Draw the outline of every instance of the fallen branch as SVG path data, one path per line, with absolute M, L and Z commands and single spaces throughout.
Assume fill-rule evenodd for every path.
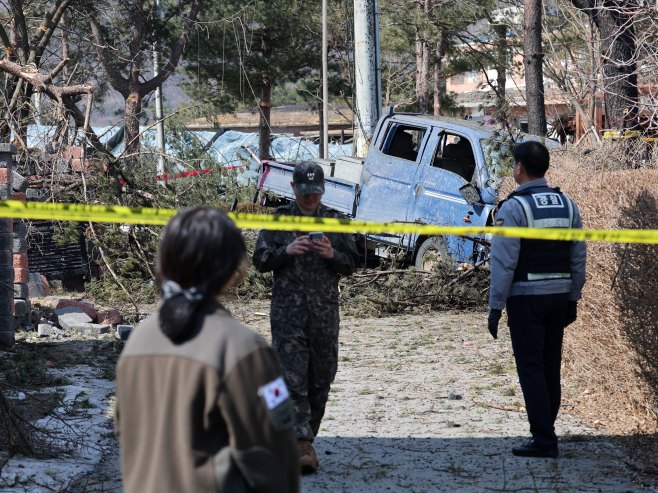
M 419 306 L 419 304 L 406 301 L 398 300 L 384 300 L 372 298 L 366 296 L 365 299 L 373 303 L 383 305 L 398 305 L 402 306 L 415 307 Z
M 385 275 L 396 274 L 413 273 L 428 274 L 432 274 L 432 271 L 417 270 L 407 269 L 395 269 L 397 270 L 379 271 L 374 271 L 355 274 L 351 277 L 364 277 Z
M 481 406 L 500 410 L 516 412 L 521 413 L 525 413 L 526 411 L 525 409 L 509 405 L 505 406 L 501 406 L 493 404 L 485 403 L 474 399 L 471 401 L 476 404 Z

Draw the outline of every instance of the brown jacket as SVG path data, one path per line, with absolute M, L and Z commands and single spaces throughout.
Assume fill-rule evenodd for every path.
M 220 307 L 212 307 L 195 337 L 181 344 L 173 344 L 160 330 L 156 315 L 145 320 L 131 335 L 118 362 L 117 379 L 116 428 L 120 441 L 124 491 L 128 493 L 243 492 L 297 492 L 299 488 L 297 449 L 291 425 L 293 421 L 292 403 L 279 379 L 282 374 L 276 355 L 263 338 L 237 322 Z

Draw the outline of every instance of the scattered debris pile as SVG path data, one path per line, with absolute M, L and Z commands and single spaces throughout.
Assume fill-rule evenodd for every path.
M 480 267 L 459 271 L 448 268 L 441 268 L 430 271 L 418 271 L 411 269 L 367 270 L 341 280 L 341 304 L 346 313 L 357 315 L 384 316 L 414 310 L 459 310 L 486 307 L 489 281 L 489 271 Z
M 55 307 L 39 306 L 39 310 L 35 310 L 34 315 L 39 337 L 50 337 L 56 339 L 64 338 L 71 334 L 96 337 L 110 332 L 114 328 L 118 337 L 122 338 L 119 334 L 119 326 L 125 333 L 128 326 L 120 325 L 124 319 L 121 313 L 117 308 L 100 311 L 96 309 L 92 303 L 85 301 L 78 301 L 70 299 L 59 299 Z

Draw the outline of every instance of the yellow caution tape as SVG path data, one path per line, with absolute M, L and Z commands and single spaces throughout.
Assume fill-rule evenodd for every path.
M 637 139 L 641 140 L 645 142 L 653 142 L 658 141 L 658 137 L 650 137 L 642 136 L 641 131 L 634 130 L 618 131 L 608 130 L 603 132 L 603 139 Z
M 162 225 L 166 224 L 168 220 L 176 214 L 177 210 L 167 209 L 143 208 L 133 208 L 122 206 L 72 204 L 58 203 L 26 202 L 9 200 L 0 202 L 0 217 L 23 219 L 92 222 Z
M 295 216 L 236 213 L 228 214 L 235 222 L 237 226 L 243 229 L 261 229 L 308 232 L 315 231 L 347 233 L 378 234 L 417 234 L 425 236 L 450 235 L 464 236 L 487 235 L 533 239 L 590 241 L 628 243 L 658 244 L 658 229 L 634 229 L 604 230 L 548 228 L 462 226 L 445 226 L 414 223 L 382 223 L 332 218 L 320 218 Z M 72 221 L 152 225 L 163 225 L 178 212 L 172 209 L 132 208 L 121 206 L 72 204 L 8 201 L 0 201 L 0 217 L 20 219 Z

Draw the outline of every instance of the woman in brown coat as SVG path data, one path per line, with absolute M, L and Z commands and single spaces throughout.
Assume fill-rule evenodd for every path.
M 116 427 L 120 442 L 124 489 L 126 493 L 200 492 L 298 492 L 299 486 L 296 441 L 291 427 L 294 421 L 293 409 L 276 355 L 264 339 L 236 321 L 218 301 L 219 295 L 240 277 L 245 261 L 245 247 L 240 232 L 225 214 L 211 207 L 196 207 L 180 213 L 169 222 L 163 233 L 158 258 L 158 272 L 163 301 L 157 313 L 144 321 L 131 335 L 118 362 L 117 383 Z

